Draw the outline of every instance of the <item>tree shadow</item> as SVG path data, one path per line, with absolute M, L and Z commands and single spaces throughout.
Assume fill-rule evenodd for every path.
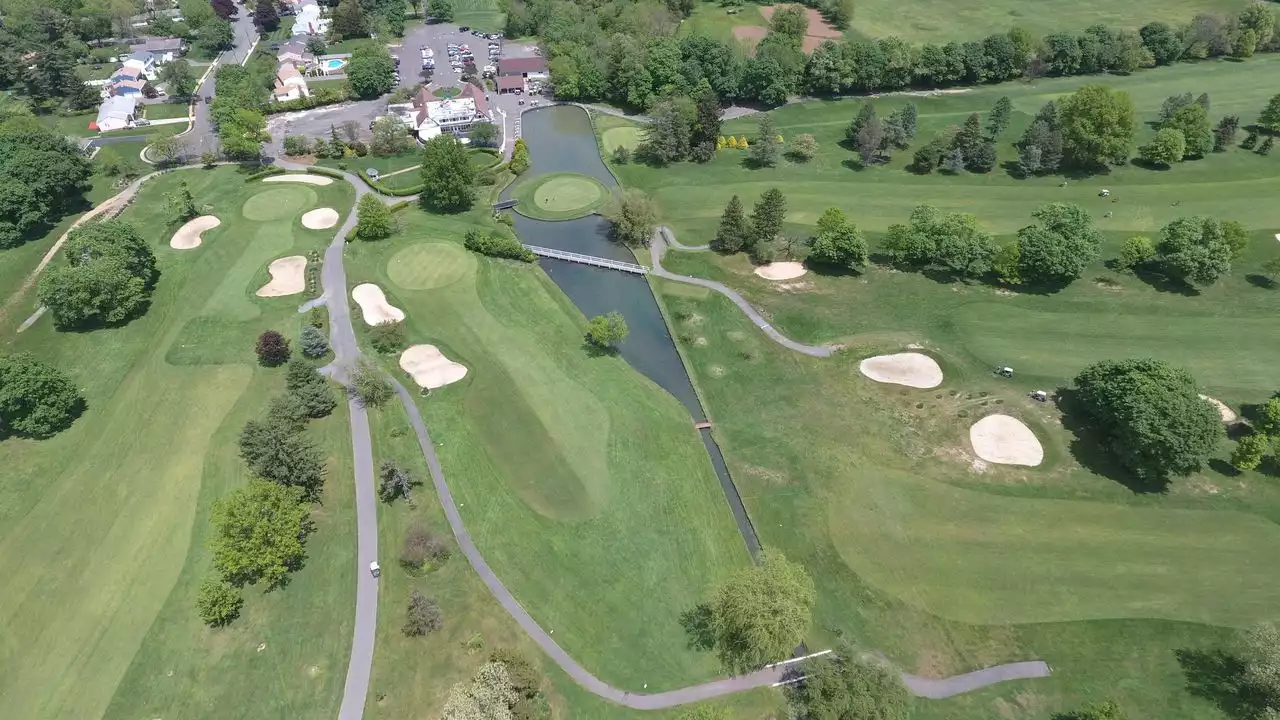
M 1245 664 L 1241 658 L 1221 650 L 1176 649 L 1173 653 L 1183 672 L 1187 691 L 1192 695 L 1212 702 L 1224 713 L 1235 720 L 1250 720 L 1257 717 L 1265 707 L 1265 699 L 1243 682 Z
M 1170 483 L 1168 479 L 1145 479 L 1136 477 L 1117 460 L 1109 448 L 1109 439 L 1093 422 L 1080 399 L 1077 391 L 1071 388 L 1058 388 L 1056 392 L 1056 403 L 1062 414 L 1062 426 L 1074 435 L 1068 447 L 1075 459 L 1084 467 L 1094 473 L 1107 478 L 1125 487 L 1135 494 L 1162 494 L 1167 492 Z
M 616 347 L 603 347 L 589 341 L 583 340 L 582 347 L 587 356 L 591 358 L 606 357 L 611 357 L 616 356 L 619 352 Z
M 812 262 L 805 260 L 804 266 L 815 274 L 825 277 L 856 277 L 862 275 L 862 271 L 852 269 L 846 266 L 840 266 L 816 262 Z
M 860 172 L 866 169 L 866 167 L 859 159 L 849 158 L 841 161 L 841 165 L 847 169 L 854 171 Z
M 1200 295 L 1200 291 L 1194 287 L 1178 279 L 1170 277 L 1156 269 L 1151 267 L 1138 266 L 1133 269 L 1133 275 L 1140 280 L 1157 291 L 1189 297 L 1195 297 Z
M 1208 461 L 1209 468 L 1221 475 L 1232 478 L 1240 476 L 1243 473 L 1227 462 L 1217 458 L 1213 458 Z
M 1272 290 L 1276 288 L 1278 283 L 1271 278 L 1258 274 L 1249 274 L 1244 277 L 1248 283 L 1256 287 L 1263 289 Z
M 1153 163 L 1143 159 L 1135 157 L 1129 161 L 1132 166 L 1146 170 L 1160 172 L 1166 172 L 1172 169 L 1171 165 Z
M 708 604 L 704 603 L 682 613 L 679 621 L 688 638 L 688 649 L 700 651 L 709 651 L 713 649 L 715 644 L 714 633 L 712 627 L 712 611 Z

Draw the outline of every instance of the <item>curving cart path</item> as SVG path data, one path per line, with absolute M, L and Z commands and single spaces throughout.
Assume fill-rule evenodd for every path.
M 655 694 L 631 693 L 606 684 L 578 663 L 535 621 L 497 577 L 469 535 L 444 476 L 434 444 L 412 393 L 394 378 L 390 379 L 414 430 L 447 519 L 464 557 L 501 605 L 545 653 L 579 685 L 598 696 L 633 709 L 652 710 L 668 708 L 758 688 L 775 686 L 794 679 L 785 677 L 790 661 L 768 666 L 755 672 Z M 366 409 L 352 398 L 348 401 L 354 459 L 357 525 L 357 591 L 353 642 L 338 719 L 361 720 L 367 696 L 373 658 L 377 616 L 377 582 L 368 571 L 369 563 L 378 559 L 377 514 L 371 434 Z M 333 379 L 345 383 L 360 354 L 350 315 L 343 257 L 347 234 L 355 227 L 357 216 L 353 207 L 326 251 L 321 273 L 322 295 L 305 305 L 326 304 L 330 319 L 330 341 L 336 359 L 322 370 Z M 927 698 L 944 698 L 1004 681 L 1049 676 L 1050 668 L 1040 660 L 995 666 L 951 678 L 933 679 L 902 673 L 902 679 L 912 694 Z M 778 335 L 740 296 L 718 283 L 666 273 L 658 263 L 664 246 L 652 249 L 655 269 L 661 277 L 710 287 L 733 298 L 766 333 L 788 347 L 819 357 L 829 355 L 832 348 L 800 345 Z M 356 201 L 373 191 L 355 175 L 341 173 L 356 190 Z M 274 164 L 289 170 L 306 170 L 305 166 L 278 160 Z

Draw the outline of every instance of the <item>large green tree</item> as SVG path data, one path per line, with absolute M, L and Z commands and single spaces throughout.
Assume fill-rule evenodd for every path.
M 13 435 L 35 438 L 46 438 L 70 426 L 84 407 L 84 400 L 70 377 L 53 366 L 38 361 L 30 354 L 0 356 L 0 439 Z
M 1057 110 L 1065 163 L 1083 169 L 1127 162 L 1132 144 L 1136 124 L 1134 104 L 1127 93 L 1099 85 L 1089 85 L 1055 102 Z
M 747 244 L 750 231 L 750 227 L 745 217 L 743 206 L 738 196 L 733 195 L 722 214 L 717 231 L 710 243 L 711 249 L 723 253 L 735 253 L 739 251 Z
M 781 233 L 786 211 L 786 200 L 779 188 L 770 188 L 763 193 L 754 207 L 750 222 L 750 234 L 747 239 L 748 248 L 753 247 L 758 244 L 771 242 Z
M 1041 206 L 1032 215 L 1039 222 L 1018 231 L 1019 258 L 1018 273 L 1022 281 L 1033 284 L 1065 284 L 1079 278 L 1087 266 L 1098 258 L 1103 237 L 1093 224 L 1092 218 L 1084 209 L 1074 204 L 1057 202 Z
M 305 541 L 313 529 L 308 506 L 302 502 L 302 490 L 261 480 L 251 480 L 248 484 L 234 490 L 214 503 L 212 511 L 213 532 L 210 541 L 214 567 L 228 583 L 236 587 L 263 582 L 268 590 L 282 586 L 287 580 L 289 573 L 301 567 L 305 557 Z
M 239 438 L 240 455 L 255 476 L 281 485 L 299 487 L 310 500 L 318 499 L 322 487 L 326 461 L 319 449 L 301 429 L 288 423 L 269 419 L 264 421 L 253 420 L 246 423 Z
M 1215 218 L 1207 216 L 1179 217 L 1161 229 L 1156 242 L 1157 260 L 1165 274 L 1193 286 L 1209 286 L 1230 271 L 1233 251 L 1222 222 Z
M 157 275 L 155 256 L 150 247 L 133 226 L 123 221 L 111 220 L 86 225 L 71 231 L 62 252 L 65 261 L 50 268 L 41 277 L 38 288 L 39 301 L 48 308 L 57 327 L 64 328 L 120 323 L 145 310 Z
M 419 200 L 427 210 L 439 212 L 459 212 L 469 209 L 475 201 L 475 170 L 468 157 L 465 146 L 450 135 L 440 135 L 427 142 L 422 153 L 421 175 L 424 187 Z
M 804 681 L 795 685 L 790 692 L 790 700 L 799 720 L 906 720 L 909 714 L 909 695 L 899 676 L 889 668 L 854 658 L 824 658 L 806 665 Z
M 179 58 L 169 62 L 162 66 L 159 77 L 162 82 L 166 83 L 168 95 L 179 98 L 187 98 L 195 91 L 197 79 L 190 65 L 187 60 Z
M 265 116 L 257 110 L 243 109 L 236 109 L 218 124 L 218 132 L 223 152 L 229 158 L 236 160 L 250 160 L 260 158 L 262 150 L 262 143 L 271 139 L 266 130 Z
M 691 127 L 694 116 L 695 109 L 687 99 L 665 99 L 656 103 L 650 112 L 650 123 L 646 125 L 642 133 L 642 141 L 638 152 L 644 159 L 658 165 L 664 165 L 688 158 L 691 147 Z
M 1258 124 L 1267 129 L 1273 132 L 1280 133 L 1280 94 L 1275 94 L 1270 100 L 1259 116 Z
M 1159 130 L 1150 142 L 1138 148 L 1138 156 L 1144 162 L 1149 164 L 1168 167 L 1182 160 L 1187 153 L 1185 139 L 1181 131 L 1173 128 L 1166 127 Z
M 358 0 L 341 0 L 333 11 L 332 15 L 331 32 L 343 39 L 361 38 L 369 36 L 369 26 L 364 12 Z
M 390 210 L 376 194 L 368 194 L 362 197 L 357 207 L 358 221 L 354 231 L 356 237 L 362 240 L 376 240 L 388 238 L 394 232 L 394 220 Z
M 389 92 L 395 87 L 395 64 L 384 44 L 370 41 L 361 44 L 353 51 L 346 68 L 347 79 L 352 91 L 362 99 L 374 98 Z
M 1173 129 L 1182 133 L 1185 143 L 1184 156 L 1203 157 L 1213 148 L 1213 134 L 1210 120 L 1206 108 L 1198 103 L 1191 103 L 1178 109 L 1168 121 L 1163 124 L 1163 129 Z
M 817 222 L 815 235 L 811 240 L 810 261 L 853 270 L 858 270 L 866 265 L 868 256 L 866 242 L 860 230 L 841 210 L 835 207 L 826 209 Z
M 78 147 L 61 135 L 23 118 L 15 118 L 0 124 L 0 248 L 13 247 L 34 236 L 41 227 L 53 222 L 74 203 L 82 198 L 93 170 Z
M 815 601 L 815 587 L 802 566 L 789 561 L 777 550 L 765 550 L 758 565 L 738 570 L 719 587 L 710 603 L 710 624 L 715 640 L 716 651 L 726 668 L 735 673 L 743 673 L 758 669 L 766 664 L 786 659 L 804 639 L 810 625 L 812 607 Z
M 1147 482 L 1164 483 L 1172 476 L 1184 476 L 1200 470 L 1224 434 L 1219 412 L 1200 397 L 1196 383 L 1187 371 L 1154 359 L 1102 360 L 1085 368 L 1074 380 L 1081 407 L 1108 448 L 1125 468 L 1138 478 Z
M 648 244 L 657 226 L 657 210 L 653 200 L 641 191 L 633 189 L 627 189 L 616 194 L 603 211 L 604 217 L 612 223 L 610 230 L 611 236 L 617 241 L 632 247 L 643 246 Z

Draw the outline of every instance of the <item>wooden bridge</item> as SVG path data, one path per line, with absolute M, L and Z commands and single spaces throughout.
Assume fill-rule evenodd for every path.
M 636 274 L 645 275 L 649 269 L 642 265 L 560 250 L 530 245 L 525 245 L 525 247 L 540 257 L 546 257 Z

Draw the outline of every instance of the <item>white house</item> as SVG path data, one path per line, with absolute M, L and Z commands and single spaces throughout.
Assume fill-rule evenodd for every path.
M 127 127 L 132 123 L 136 109 L 136 100 L 134 96 L 125 95 L 107 98 L 100 107 L 94 126 L 102 133 Z
M 153 53 L 145 51 L 134 52 L 124 58 L 122 63 L 125 68 L 135 68 L 139 70 L 140 74 L 150 81 L 156 80 L 157 74 L 157 64 L 156 59 Z
M 309 87 L 305 78 L 292 63 L 283 63 L 278 67 L 273 90 L 273 96 L 276 101 L 287 101 L 310 96 Z
M 184 50 L 184 43 L 180 38 L 166 37 L 162 38 L 152 37 L 141 43 L 130 46 L 131 52 L 150 52 L 154 57 L 157 65 L 162 65 L 180 57 Z
M 474 85 L 465 82 L 460 96 L 446 100 L 434 99 L 424 88 L 414 97 L 411 105 L 401 106 L 400 116 L 414 131 L 420 140 L 427 141 L 446 132 L 458 136 L 464 135 L 477 122 L 489 122 L 491 118 L 490 108 L 482 90 Z
M 326 33 L 331 20 L 321 18 L 321 10 L 315 0 L 302 0 L 295 7 L 295 19 L 291 32 L 292 36 L 309 35 L 322 35 Z

